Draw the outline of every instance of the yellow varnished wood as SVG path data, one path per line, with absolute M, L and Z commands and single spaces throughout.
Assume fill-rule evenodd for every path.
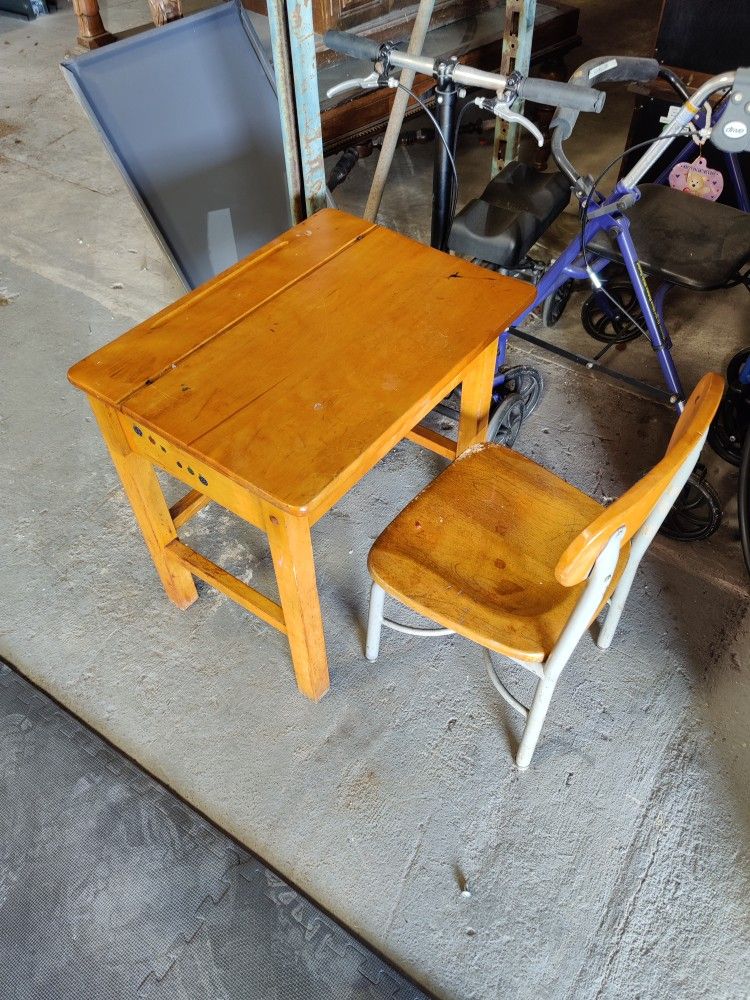
M 497 361 L 497 351 L 494 341 L 478 356 L 467 370 L 462 384 L 461 403 L 457 449 L 459 455 L 470 447 L 485 440 L 487 430 L 494 373 Z
M 211 502 L 211 498 L 204 495 L 195 490 L 191 490 L 170 507 L 169 511 L 175 527 L 177 530 L 186 523 L 202 509 L 203 509 Z
M 557 580 L 566 586 L 574 585 L 585 579 L 606 542 L 619 527 L 626 527 L 625 539 L 629 540 L 643 524 L 680 466 L 706 433 L 720 403 L 725 385 L 723 378 L 715 373 L 706 373 L 691 395 L 677 423 L 664 458 L 630 489 L 604 511 L 574 539 L 562 555 L 556 570 Z
M 427 413 L 438 392 L 458 384 L 466 370 L 534 296 L 532 287 L 418 244 L 378 226 L 373 227 L 333 210 L 326 210 L 286 234 L 287 245 L 232 278 L 238 288 L 263 286 L 248 305 L 249 291 L 230 295 L 225 275 L 185 298 L 153 328 L 138 327 L 71 370 L 70 378 L 87 393 L 108 399 L 135 421 L 141 420 L 176 445 L 188 448 L 196 458 L 285 510 L 310 514 L 352 484 Z M 299 272 L 280 275 L 277 269 L 288 248 L 301 242 L 310 253 Z M 325 237 L 326 251 L 314 267 L 316 242 Z M 329 227 L 339 241 L 350 240 L 334 254 Z M 273 295 L 269 289 L 283 281 L 283 291 Z
M 178 446 L 141 421 L 135 421 L 113 410 L 121 428 L 121 432 L 129 450 L 141 455 L 190 487 L 196 492 L 204 494 L 207 503 L 212 500 L 256 527 L 263 529 L 263 515 L 259 500 L 253 493 L 243 488 L 228 476 L 209 467 L 184 447 Z M 185 516 L 182 511 L 182 501 L 178 502 L 176 512 L 178 516 L 177 527 L 186 522 L 199 508 L 197 500 L 190 500 L 191 512 Z
M 563 549 L 603 510 L 599 504 L 542 467 L 514 451 L 496 445 L 479 445 L 465 454 L 433 481 L 382 533 L 370 551 L 369 566 L 373 579 L 401 602 L 434 621 L 507 656 L 531 662 L 542 662 L 554 645 L 581 592 L 581 587 L 563 587 L 555 578 L 555 566 Z M 610 593 L 624 565 L 621 559 Z
M 163 374 L 242 319 L 249 317 L 258 306 L 283 292 L 285 288 L 333 258 L 371 228 L 372 224 L 343 213 L 335 213 L 335 217 L 314 217 L 259 250 L 131 330 L 125 335 L 73 366 L 69 373 L 69 380 L 88 394 L 118 404 L 140 388 L 159 379 Z
M 265 531 L 269 538 L 298 687 L 315 700 L 327 690 L 329 681 L 309 527 L 406 435 L 451 458 L 482 436 L 487 423 L 496 338 L 534 298 L 532 286 L 487 271 L 340 212 L 326 209 L 72 368 L 68 376 L 107 417 L 110 448 L 115 437 L 123 451 L 115 459 L 164 585 L 172 599 L 184 606 L 196 596 L 191 570 L 251 609 L 256 597 L 232 583 L 232 577 L 177 541 L 176 530 L 211 499 Z M 461 382 L 465 383 L 458 444 L 415 427 L 432 408 Z M 168 511 L 153 471 L 152 462 L 187 484 L 191 492 Z M 260 601 L 266 620 L 276 614 Z
M 179 608 L 186 609 L 197 599 L 197 591 L 191 573 L 168 558 L 165 553 L 166 546 L 176 538 L 176 531 L 157 478 L 151 463 L 130 449 L 115 410 L 90 397 L 90 403 L 118 474 L 127 495 L 160 579 L 168 596 Z
M 192 573 L 230 598 L 247 610 L 285 634 L 286 627 L 282 608 L 262 594 L 176 538 L 166 548 L 167 557 L 178 562 Z
M 711 372 L 699 382 L 677 424 L 664 458 L 623 496 L 606 508 L 542 467 L 514 451 L 491 445 L 478 445 L 449 467 L 391 523 L 376 541 L 370 553 L 369 566 L 373 579 L 399 601 L 437 622 L 489 648 L 518 660 L 543 663 L 554 647 L 577 602 L 594 563 L 608 540 L 621 526 L 626 528 L 620 559 L 601 606 L 610 598 L 625 566 L 631 537 L 640 529 L 681 466 L 700 443 L 720 403 L 725 381 Z
M 419 425 L 406 434 L 407 439 L 450 460 L 455 459 L 457 450 L 455 441 L 427 426 Z
M 266 527 L 289 640 L 296 680 L 300 691 L 312 700 L 319 700 L 329 688 L 329 677 L 321 612 L 318 597 L 309 522 L 305 518 L 293 516 L 269 506 L 265 510 Z

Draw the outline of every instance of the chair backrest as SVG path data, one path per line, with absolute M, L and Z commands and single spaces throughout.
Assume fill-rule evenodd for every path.
M 710 424 L 722 398 L 725 382 L 717 373 L 707 373 L 700 381 L 688 400 L 675 428 L 664 456 L 645 476 L 606 509 L 571 542 L 557 563 L 555 574 L 558 582 L 566 586 L 577 585 L 587 578 L 596 560 L 611 537 L 619 528 L 626 528 L 620 544 L 623 545 L 640 530 L 670 487 L 679 485 L 681 489 L 697 461 Z

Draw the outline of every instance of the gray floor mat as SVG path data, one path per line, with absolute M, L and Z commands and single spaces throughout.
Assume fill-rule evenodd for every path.
M 5 1000 L 167 1000 L 421 1000 L 422 992 L 268 868 L 0 661 L 0 999 Z

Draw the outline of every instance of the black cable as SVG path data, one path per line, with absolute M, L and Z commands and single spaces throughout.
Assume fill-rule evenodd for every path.
M 458 189 L 458 176 L 454 156 L 450 146 L 440 127 L 436 118 L 421 98 L 400 82 L 396 86 L 403 90 L 419 104 L 432 122 L 436 132 L 442 142 L 448 156 L 454 180 L 454 190 Z
M 453 149 L 454 162 L 455 162 L 457 146 L 460 133 L 461 124 L 466 111 L 474 105 L 473 100 L 467 100 L 462 107 L 458 115 L 455 127 Z M 458 179 L 456 178 L 453 194 L 451 210 L 451 223 L 455 214 L 458 198 Z

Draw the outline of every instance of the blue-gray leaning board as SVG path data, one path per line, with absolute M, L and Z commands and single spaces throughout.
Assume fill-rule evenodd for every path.
M 272 70 L 254 30 L 239 2 L 233 1 L 63 62 L 63 72 L 92 120 L 159 241 L 188 287 L 194 288 L 279 235 L 291 225 L 280 118 Z

